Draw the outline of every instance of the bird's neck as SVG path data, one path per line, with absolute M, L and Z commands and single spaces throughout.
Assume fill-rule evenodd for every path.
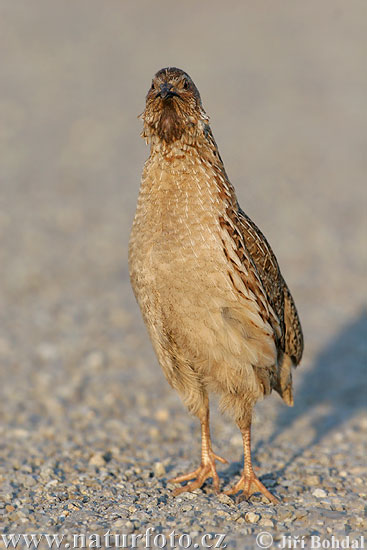
M 170 142 L 167 142 L 154 135 L 149 139 L 150 147 L 150 156 L 153 157 L 157 155 L 161 156 L 163 159 L 168 160 L 176 158 L 182 158 L 188 155 L 202 156 L 206 158 L 211 153 L 210 149 L 201 136 L 197 136 L 188 134 L 184 134 L 181 138 Z
M 159 197 L 162 203 L 185 203 L 191 195 L 191 202 L 202 201 L 206 209 L 213 201 L 213 197 L 217 199 L 230 208 L 236 208 L 237 201 L 234 190 L 228 179 L 214 139 L 210 133 L 210 139 L 201 137 L 189 143 L 184 138 L 168 144 L 161 140 L 151 139 L 151 152 L 144 169 L 142 184 L 145 191 Z

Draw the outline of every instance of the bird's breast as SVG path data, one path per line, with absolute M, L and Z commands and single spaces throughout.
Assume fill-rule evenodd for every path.
M 157 162 L 153 162 L 145 169 L 143 177 L 131 239 L 131 246 L 133 254 L 145 259 L 146 263 L 150 263 L 150 268 L 157 267 L 162 263 L 177 264 L 203 259 L 212 255 L 219 245 L 219 219 L 223 212 L 223 205 L 218 196 L 218 192 L 209 168 L 193 160 L 189 163 L 186 157 L 184 165 L 179 159 L 161 164 Z
M 137 209 L 131 234 L 129 255 L 131 279 L 135 294 L 142 309 L 152 313 L 162 308 L 166 311 L 172 307 L 180 307 L 190 312 L 195 304 L 205 302 L 209 294 L 214 301 L 216 292 L 223 293 L 228 285 L 227 274 L 220 233 L 221 229 L 219 221 L 224 209 L 223 203 L 220 199 L 213 175 L 208 167 L 186 157 L 183 165 L 179 158 L 170 163 L 148 162 L 143 174 Z

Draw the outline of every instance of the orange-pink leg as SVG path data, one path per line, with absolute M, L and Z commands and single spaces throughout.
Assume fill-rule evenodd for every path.
M 170 480 L 173 483 L 180 483 L 185 481 L 194 480 L 184 486 L 175 489 L 174 496 L 176 496 L 184 492 L 190 492 L 202 486 L 206 479 L 211 477 L 213 480 L 213 485 L 216 492 L 219 492 L 219 478 L 216 470 L 215 459 L 222 463 L 228 463 L 228 461 L 214 453 L 211 446 L 210 430 L 209 425 L 209 409 L 208 404 L 203 415 L 199 416 L 201 423 L 202 449 L 201 447 L 201 465 L 195 470 L 189 473 L 177 477 Z
M 245 497 L 249 498 L 253 493 L 260 492 L 268 498 L 270 502 L 275 504 L 279 502 L 277 498 L 269 492 L 256 476 L 253 470 L 251 458 L 251 424 L 245 428 L 241 429 L 243 439 L 244 455 L 244 467 L 242 475 L 239 481 L 229 490 L 224 493 L 228 495 L 234 495 L 241 491 L 242 491 Z

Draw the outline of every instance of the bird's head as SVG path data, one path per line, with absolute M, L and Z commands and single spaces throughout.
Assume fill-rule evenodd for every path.
M 157 72 L 153 78 L 151 86 L 146 97 L 146 107 L 141 116 L 144 122 L 143 136 L 149 140 L 152 136 L 156 136 L 168 144 L 180 139 L 186 135 L 188 141 L 194 137 L 200 129 L 208 122 L 208 118 L 203 109 L 199 92 L 189 75 L 180 69 L 172 67 L 168 67 Z

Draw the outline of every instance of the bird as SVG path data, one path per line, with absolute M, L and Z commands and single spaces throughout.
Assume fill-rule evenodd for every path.
M 169 481 L 179 484 L 173 495 L 200 488 L 210 477 L 216 493 L 221 489 L 215 462 L 228 463 L 213 451 L 209 423 L 209 394 L 219 395 L 221 411 L 228 413 L 240 430 L 243 438 L 244 466 L 239 481 L 225 493 L 232 496 L 240 493 L 247 499 L 254 493 L 262 493 L 274 504 L 279 500 L 263 485 L 254 472 L 251 459 L 251 424 L 255 402 L 275 390 L 287 405 L 293 406 L 292 368 L 300 363 L 303 351 L 303 334 L 295 303 L 279 268 L 277 260 L 265 236 L 239 205 L 234 188 L 229 180 L 196 85 L 186 72 L 175 67 L 165 67 L 155 74 L 146 97 L 145 109 L 140 116 L 143 122 L 142 136 L 150 146 L 150 154 L 144 166 L 135 215 L 129 242 L 129 270 L 131 284 L 158 360 L 169 383 L 179 394 L 188 411 L 199 419 L 201 426 L 201 464 L 193 471 L 179 476 Z

